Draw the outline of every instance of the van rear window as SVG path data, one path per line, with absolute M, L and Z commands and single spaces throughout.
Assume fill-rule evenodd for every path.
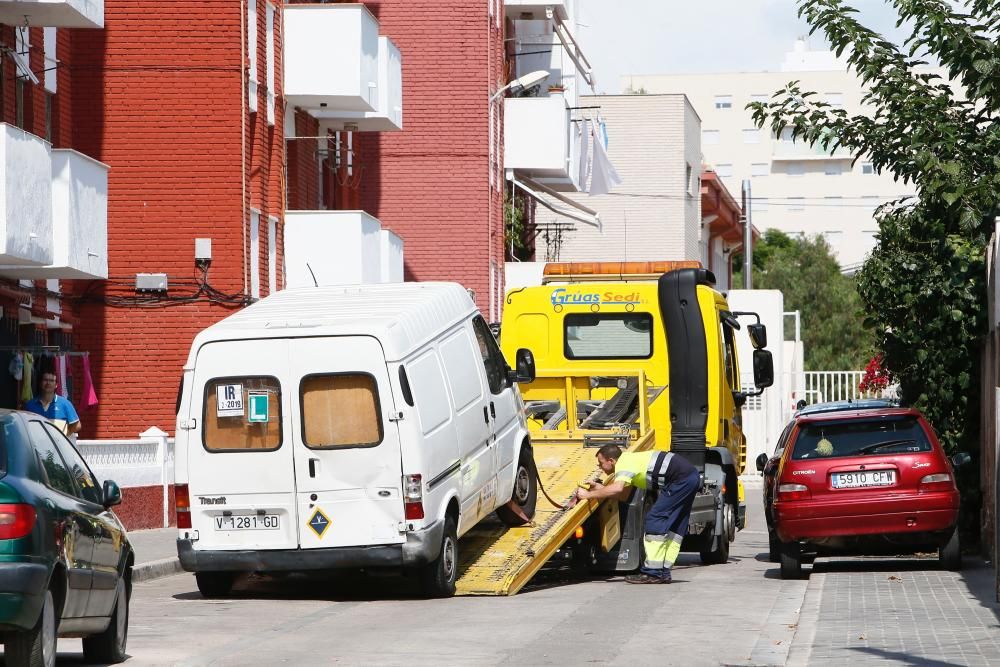
M 203 444 L 208 451 L 222 452 L 245 451 L 273 451 L 281 447 L 281 394 L 278 379 L 271 377 L 230 377 L 213 379 L 206 383 L 203 413 Z
M 384 439 L 376 382 L 370 374 L 346 374 L 311 375 L 303 378 L 300 388 L 300 395 L 302 418 L 302 435 L 304 444 L 311 449 L 328 449 L 377 446 Z
M 792 458 L 794 460 L 874 455 L 919 453 L 931 451 L 932 446 L 918 420 L 912 417 L 864 420 L 844 420 L 806 424 L 796 437 Z

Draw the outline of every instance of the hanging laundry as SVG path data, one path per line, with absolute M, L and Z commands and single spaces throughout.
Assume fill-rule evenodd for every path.
M 595 124 L 591 120 L 591 131 L 594 137 L 593 148 L 593 158 L 591 183 L 589 192 L 589 196 L 608 194 L 613 187 L 621 183 L 622 179 L 608 157 L 601 135 Z
M 64 355 L 57 355 L 54 360 L 54 368 L 57 378 L 57 386 L 56 393 L 64 398 L 69 398 L 69 392 L 67 382 L 67 357 Z
M 589 148 L 591 133 L 588 120 L 583 120 L 577 124 L 580 135 L 579 142 L 579 162 L 578 185 L 581 191 L 587 191 L 587 186 L 590 176 L 591 166 Z
M 20 381 L 23 379 L 23 373 L 24 361 L 22 352 L 18 352 L 13 355 L 8 368 L 9 372 L 15 380 Z
M 34 359 L 32 353 L 24 352 L 22 375 L 21 401 L 26 402 L 30 400 L 34 397 L 32 381 Z
M 96 406 L 99 402 L 92 379 L 90 365 L 89 355 L 85 354 L 82 358 L 83 374 L 82 409 L 88 409 Z

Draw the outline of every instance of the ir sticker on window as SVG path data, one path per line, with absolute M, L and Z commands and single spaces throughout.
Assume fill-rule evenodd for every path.
M 217 417 L 235 417 L 242 416 L 244 412 L 243 384 L 224 384 L 217 386 L 216 390 L 217 400 Z

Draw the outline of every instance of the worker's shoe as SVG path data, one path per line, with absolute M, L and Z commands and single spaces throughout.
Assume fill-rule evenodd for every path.
M 672 580 L 670 575 L 668 574 L 664 577 L 658 577 L 643 573 L 639 573 L 626 576 L 625 581 L 632 584 L 669 584 Z

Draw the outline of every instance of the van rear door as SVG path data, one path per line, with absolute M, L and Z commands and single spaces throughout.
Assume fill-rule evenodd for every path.
M 188 448 L 188 467 L 192 525 L 200 537 L 193 545 L 196 550 L 257 549 L 295 549 L 298 543 L 293 466 L 293 444 L 284 423 L 295 388 L 288 376 L 289 343 L 285 338 L 212 342 L 200 347 L 196 360 L 189 421 L 196 424 Z
M 401 543 L 405 541 L 400 440 L 396 423 L 390 420 L 396 413 L 383 350 L 376 338 L 367 335 L 295 339 L 291 345 L 290 372 L 296 378 L 292 406 L 294 427 L 289 435 L 294 445 L 301 548 L 323 548 Z

